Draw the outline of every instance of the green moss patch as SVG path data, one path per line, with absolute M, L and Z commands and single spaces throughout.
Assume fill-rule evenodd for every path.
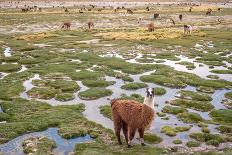
M 128 76 L 123 76 L 122 79 L 123 81 L 132 82 L 134 81 L 133 78 L 132 78 Z
M 215 75 L 207 75 L 208 78 L 215 79 L 219 79 L 219 76 Z
M 145 133 L 144 137 L 144 141 L 151 144 L 157 144 L 161 142 L 162 142 L 162 138 L 154 134 L 146 133 Z
M 184 108 L 180 107 L 168 106 L 170 105 L 166 106 L 162 109 L 162 112 L 167 113 L 173 114 L 176 115 L 180 113 L 183 113 L 188 111 Z
M 201 86 L 197 87 L 197 91 L 205 93 L 214 93 L 215 92 L 214 88 L 210 87 Z
M 44 99 L 50 99 L 54 98 L 57 93 L 57 90 L 53 89 L 41 88 L 35 87 L 33 88 L 27 92 L 28 95 L 33 98 Z
M 179 139 L 175 139 L 177 140 L 173 140 L 173 144 L 182 144 L 182 141 Z
M 230 109 L 222 109 L 218 110 L 212 110 L 214 111 L 210 112 L 210 115 L 213 119 L 213 121 L 218 122 L 224 124 L 232 124 L 232 110 Z
M 169 67 L 165 66 L 167 67 L 163 67 L 157 68 L 156 72 L 151 75 L 145 75 L 140 77 L 140 79 L 144 82 L 150 82 L 166 86 L 171 87 L 178 88 L 182 88 L 187 86 L 188 85 L 200 87 L 199 86 L 211 87 L 217 89 L 224 88 L 228 88 L 232 87 L 232 83 L 224 80 L 213 80 L 203 79 L 196 75 L 195 74 L 178 71 L 174 70 L 173 68 Z
M 145 75 L 140 77 L 141 81 L 145 82 L 156 83 L 164 86 L 177 88 L 181 88 L 186 87 L 186 84 L 181 81 L 174 79 L 170 78 L 172 77 L 168 77 L 161 75 Z
M 205 144 L 212 145 L 218 146 L 220 143 L 225 142 L 231 142 L 232 139 L 229 137 L 225 137 L 218 134 L 202 133 L 192 133 L 191 132 L 190 137 L 200 142 L 205 142 L 207 143 Z
M 31 137 L 31 138 L 24 140 L 22 146 L 23 144 L 23 149 L 24 153 L 29 154 L 36 154 L 40 155 L 45 154 L 51 154 L 53 149 L 57 146 L 56 145 L 55 141 L 49 139 L 45 137 Z
M 139 94 L 132 94 L 129 96 L 128 96 L 124 94 L 122 94 L 120 98 L 121 99 L 125 99 L 139 101 L 137 102 L 143 103 L 144 99 L 144 97 L 143 97 Z
M 178 132 L 182 132 L 187 131 L 192 127 L 188 126 L 179 126 L 175 128 L 173 128 L 169 126 L 164 126 L 161 128 L 161 132 L 166 134 L 167 135 L 172 137 L 177 135 Z
M 186 144 L 187 147 L 198 147 L 202 144 L 200 142 L 194 141 L 188 141 Z
M 102 116 L 108 117 L 106 118 L 112 119 L 112 113 L 111 106 L 109 105 L 106 105 L 98 107 L 100 108 L 100 113 L 104 115 Z
M 164 88 L 160 87 L 157 87 L 155 88 L 154 89 L 154 94 L 157 95 L 163 95 L 167 92 L 166 91 Z
M 55 97 L 56 100 L 61 101 L 69 101 L 74 99 L 75 98 L 74 94 L 70 93 L 58 93 Z
M 148 87 L 148 85 L 144 83 L 137 82 L 134 82 L 126 84 L 121 87 L 122 89 L 131 90 L 135 90 L 143 88 Z
M 7 122 L 0 124 L 0 143 L 5 143 L 8 141 L 25 133 L 39 131 L 44 130 L 50 127 L 58 127 L 58 131 L 61 136 L 65 138 L 73 138 L 77 137 L 82 134 L 87 135 L 85 134 L 90 134 L 91 136 L 96 138 L 96 141 L 104 143 L 111 144 L 114 137 L 112 131 L 104 128 L 100 125 L 93 122 L 87 120 L 82 114 L 84 110 L 84 104 L 74 105 L 57 106 L 53 107 L 48 104 L 41 102 L 33 101 L 29 101 L 21 99 L 15 99 L 7 102 L 2 102 L 1 105 L 2 108 L 10 117 Z
M 86 100 L 92 100 L 97 99 L 103 97 L 112 95 L 113 92 L 111 90 L 102 88 L 91 88 L 85 91 L 79 92 L 79 94 L 78 94 L 81 99 Z
M 187 61 L 182 61 L 175 64 L 178 64 L 186 66 L 187 69 L 191 70 L 196 68 L 196 66 L 194 65 L 195 64 Z
M 175 96 L 183 99 L 186 99 L 200 101 L 210 101 L 213 99 L 207 94 L 194 92 L 192 91 L 182 90 L 180 91 L 179 91 L 177 96 Z
M 172 100 L 171 103 L 171 104 L 176 106 L 180 106 L 184 108 L 189 108 L 199 111 L 206 112 L 211 110 L 215 108 L 214 107 L 210 102 L 204 101 L 199 101 L 179 99 L 174 99 L 176 100 Z
M 21 69 L 21 65 L 17 64 L 0 64 L 0 72 L 8 72 L 6 73 L 11 72 L 15 72 L 20 70 Z
M 111 81 L 99 80 L 84 80 L 82 81 L 83 85 L 84 85 L 88 87 L 105 87 L 115 84 L 115 81 Z
M 212 70 L 209 72 L 220 74 L 232 74 L 232 70 Z
M 178 118 L 184 122 L 185 123 L 196 123 L 204 121 L 203 120 L 203 119 L 199 114 L 191 112 L 186 112 L 178 114 Z

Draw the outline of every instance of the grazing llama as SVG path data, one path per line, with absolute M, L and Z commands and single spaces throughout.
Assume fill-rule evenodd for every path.
M 88 22 L 88 27 L 89 29 L 94 28 L 94 23 L 92 22 Z
M 143 146 L 145 145 L 143 137 L 144 137 L 144 133 L 145 129 L 149 128 L 151 123 L 153 120 L 155 115 L 154 108 L 154 89 L 149 88 L 146 92 L 147 93 L 143 104 L 133 100 L 123 100 L 117 99 L 119 100 L 113 100 L 111 103 L 112 112 L 112 116 L 114 124 L 114 128 L 116 136 L 120 145 L 122 144 L 120 137 L 120 132 L 122 128 L 125 138 L 128 147 L 131 147 L 131 142 L 135 135 L 137 129 L 139 133 L 141 145 Z
M 211 15 L 212 14 L 212 10 L 213 9 L 209 8 L 206 13 L 206 15 Z
M 183 15 L 181 13 L 179 16 L 179 20 L 182 21 L 183 17 Z
M 155 29 L 154 23 L 151 23 L 147 25 L 148 30 L 149 32 L 153 32 Z
M 190 25 L 184 25 L 184 34 L 191 34 L 192 30 L 192 26 Z
M 62 25 L 61 29 L 70 30 L 71 24 L 70 22 L 66 22 Z
M 155 18 L 153 19 L 157 19 L 160 15 L 157 13 L 155 13 L 153 17 Z
M 127 13 L 129 14 L 133 14 L 133 11 L 131 9 L 127 9 Z

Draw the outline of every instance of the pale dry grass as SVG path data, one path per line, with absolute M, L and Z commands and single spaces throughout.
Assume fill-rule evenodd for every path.
M 125 31 L 125 30 L 113 32 L 107 32 L 99 33 L 95 36 L 99 36 L 103 38 L 104 39 L 122 40 L 153 40 L 171 38 L 177 38 L 182 36 L 183 35 L 183 31 L 181 29 L 173 28 L 167 28 L 157 29 L 153 32 L 148 32 L 148 30 L 144 28 L 140 28 L 132 31 Z
M 46 38 L 55 37 L 59 35 L 54 34 L 47 32 L 49 33 L 45 32 L 40 32 L 38 33 L 31 34 L 25 35 L 23 35 L 16 38 L 19 40 L 24 40 L 29 41 L 34 40 L 38 40 Z

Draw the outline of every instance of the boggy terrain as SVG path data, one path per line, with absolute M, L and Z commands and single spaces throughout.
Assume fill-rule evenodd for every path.
M 84 5 L 65 8 L 60 7 L 40 8 L 34 7 L 26 11 L 24 6 L 16 8 L 1 8 L 0 13 L 0 132 L 0 152 L 4 154 L 145 154 L 231 154 L 232 144 L 232 45 L 232 8 L 227 6 L 190 4 L 179 3 L 173 4 L 145 4 L 130 6 L 132 13 L 122 6 L 123 3 L 117 4 L 117 9 L 115 3 L 105 3 L 105 8 L 101 5 Z M 147 145 L 143 147 L 139 145 L 137 139 L 133 140 L 134 145 L 131 149 L 117 144 L 113 131 L 113 124 L 111 118 L 110 100 L 117 98 L 132 99 L 142 102 L 147 87 L 155 87 L 155 108 L 157 115 L 150 128 L 145 135 L 145 141 Z M 186 23 L 193 26 L 192 34 L 183 34 L 183 27 Z M 153 21 L 156 30 L 149 33 L 146 26 Z M 60 29 L 65 22 L 70 24 L 70 29 Z M 88 29 L 88 22 L 94 22 L 94 28 Z M 206 16 L 206 11 L 211 7 L 212 13 Z M 154 13 L 158 13 L 160 17 L 154 18 Z M 183 19 L 179 20 L 179 14 L 183 14 Z

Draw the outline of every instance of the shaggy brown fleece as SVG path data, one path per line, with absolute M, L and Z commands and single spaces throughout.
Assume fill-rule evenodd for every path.
M 147 25 L 148 30 L 149 32 L 153 32 L 155 29 L 154 23 L 151 23 Z
M 121 129 L 123 129 L 123 132 L 128 146 L 130 146 L 130 144 L 128 144 L 128 139 L 131 141 L 134 137 L 137 128 L 141 139 L 144 135 L 145 128 L 149 127 L 151 123 L 154 118 L 154 110 L 150 107 L 145 104 L 142 104 L 136 101 L 132 100 L 114 100 L 111 102 L 113 122 L 114 120 L 115 133 L 118 139 L 119 144 L 121 144 L 120 133 Z

